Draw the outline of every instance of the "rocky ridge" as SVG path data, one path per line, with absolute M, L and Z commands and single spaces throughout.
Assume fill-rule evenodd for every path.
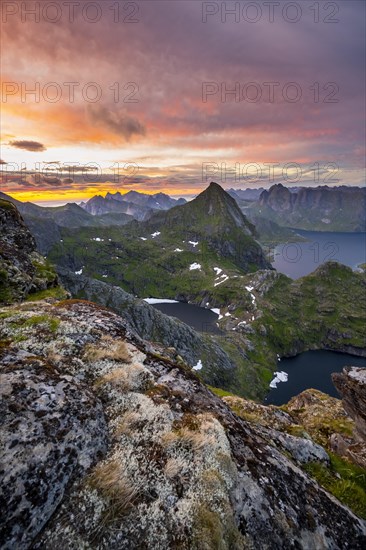
M 231 358 L 215 341 L 210 335 L 199 333 L 184 323 L 174 318 L 167 316 L 141 299 L 136 298 L 122 289 L 82 275 L 77 275 L 67 270 L 59 269 L 58 271 L 62 284 L 71 292 L 72 296 L 95 302 L 107 307 L 122 315 L 129 328 L 147 340 L 159 343 L 166 347 L 172 349 L 172 358 L 178 361 L 182 359 L 193 368 L 200 360 L 204 362 L 208 378 L 212 384 L 218 383 L 217 372 L 221 372 L 220 379 L 230 378 L 235 367 Z
M 10 202 L 0 199 L 0 302 L 10 303 L 23 300 L 30 294 L 57 286 L 57 276 L 54 270 L 42 256 L 37 253 L 35 240 L 29 231 L 15 206 Z
M 338 453 L 344 455 L 357 464 L 366 469 L 366 369 L 351 367 L 347 367 L 340 373 L 334 373 L 332 376 L 333 382 L 342 397 L 342 401 L 344 408 L 350 416 L 355 421 L 355 429 L 352 434 L 352 437 L 342 436 L 338 436 L 333 439 L 333 446 L 337 449 Z

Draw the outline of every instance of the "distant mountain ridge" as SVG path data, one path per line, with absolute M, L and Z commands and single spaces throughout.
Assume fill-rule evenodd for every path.
M 250 205 L 245 211 L 248 217 L 259 215 L 280 225 L 305 230 L 331 231 L 362 232 L 366 231 L 366 188 L 340 186 L 336 187 L 320 186 L 315 188 L 309 187 L 301 187 L 295 193 L 280 183 L 262 192 L 258 200 Z
M 127 214 L 133 218 L 141 221 L 148 218 L 153 213 L 152 209 L 142 206 L 137 205 L 134 203 L 126 201 L 121 201 L 108 197 L 105 198 L 100 195 L 96 195 L 90 199 L 87 203 L 83 203 L 80 205 L 83 210 L 93 216 L 98 216 L 113 213 Z
M 175 199 L 166 194 L 161 192 L 151 195 L 132 190 L 123 195 L 119 192 L 113 193 L 108 192 L 105 197 L 123 202 L 124 201 L 132 202 L 141 206 L 146 206 L 149 208 L 161 210 L 166 210 L 175 206 L 182 205 L 188 202 L 183 198 Z
M 131 215 L 119 212 L 117 217 L 114 213 L 95 216 L 90 214 L 75 203 L 69 203 L 65 205 L 57 207 L 45 207 L 39 206 L 30 202 L 21 202 L 4 193 L 0 193 L 0 199 L 8 201 L 15 205 L 23 217 L 28 227 L 36 239 L 37 247 L 41 254 L 47 254 L 55 243 L 61 240 L 61 235 L 60 228 L 99 227 L 103 227 L 113 225 L 122 225 L 127 223 L 134 219 Z
M 151 195 L 132 190 L 123 195 L 118 191 L 115 193 L 107 192 L 106 196 L 97 195 L 93 197 L 85 203 L 81 203 L 80 206 L 92 215 L 99 215 L 112 212 L 121 212 L 131 215 L 139 221 L 148 219 L 152 215 L 154 211 L 163 210 L 167 210 L 175 206 L 185 204 L 186 200 L 182 198 L 178 199 L 172 199 L 169 195 L 162 193 L 158 193 Z

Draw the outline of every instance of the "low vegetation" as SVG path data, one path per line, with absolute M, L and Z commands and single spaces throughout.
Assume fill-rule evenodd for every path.
M 329 467 L 315 462 L 304 466 L 304 469 L 323 487 L 337 498 L 341 502 L 352 510 L 358 516 L 366 519 L 366 472 L 365 470 L 334 454 L 330 453 L 331 462 Z

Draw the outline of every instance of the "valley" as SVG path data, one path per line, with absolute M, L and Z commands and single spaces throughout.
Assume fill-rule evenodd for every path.
M 274 266 L 292 275 L 296 281 L 273 269 L 260 245 L 258 231 L 231 195 L 214 182 L 191 202 L 179 204 L 160 198 L 161 204 L 145 221 L 133 220 L 120 225 L 100 225 L 100 218 L 115 215 L 125 222 L 125 213 L 88 213 L 85 207 L 73 205 L 45 210 L 45 217 L 41 207 L 21 206 L 30 228 L 36 226 L 35 236 L 39 248 L 44 252 L 43 243 L 52 233 L 44 230 L 44 223 L 53 223 L 57 233 L 48 244 L 48 260 L 56 266 L 66 289 L 75 297 L 89 299 L 125 315 L 127 306 L 136 308 L 143 298 L 163 298 L 194 305 L 217 312 L 220 316 L 214 324 L 203 327 L 198 313 L 191 329 L 182 323 L 176 331 L 176 322 L 166 323 L 164 315 L 153 314 L 155 329 L 147 329 L 145 317 L 133 315 L 134 329 L 146 338 L 156 340 L 174 348 L 192 368 L 200 362 L 200 376 L 208 383 L 243 396 L 261 400 L 266 396 L 279 357 L 293 356 L 304 351 L 324 348 L 363 356 L 366 345 L 363 329 L 366 308 L 365 275 L 332 260 L 320 266 L 315 261 L 311 270 L 305 251 L 316 254 L 311 241 L 292 242 L 288 245 L 304 252 L 302 261 L 281 263 L 276 255 Z M 145 207 L 149 198 L 135 193 L 122 201 L 121 197 L 102 199 L 126 205 L 132 199 L 137 207 Z M 334 234 L 327 232 L 318 246 L 320 253 Z M 193 329 L 197 335 L 188 350 L 187 336 Z M 77 233 L 74 227 L 75 213 L 82 212 Z M 345 242 L 358 236 L 362 243 L 364 234 L 348 234 Z M 340 250 L 342 260 L 351 248 L 344 246 Z M 184 321 L 186 317 L 180 315 L 178 306 L 174 315 Z M 308 234 L 300 231 L 295 236 L 306 239 Z M 41 217 L 35 221 L 34 214 L 36 210 Z
M 222 361 L 215 363 L 206 351 L 197 349 L 188 354 L 174 338 L 157 329 L 159 340 L 177 348 L 182 356 L 192 367 L 201 361 L 200 375 L 208 383 L 247 397 L 264 399 L 276 368 L 277 356 L 293 356 L 303 351 L 323 348 L 364 355 L 365 341 L 363 330 L 366 307 L 365 292 L 365 275 L 336 262 L 325 263 L 306 276 L 295 281 L 272 269 L 256 240 L 256 229 L 245 217 L 232 199 L 219 185 L 211 184 L 208 189 L 191 202 L 154 215 L 145 222 L 135 221 L 123 227 L 97 228 L 81 227 L 77 235 L 70 229 L 61 229 L 62 239 L 50 250 L 49 259 L 62 270 L 64 283 L 74 296 L 95 301 L 123 313 L 125 307 L 119 302 L 117 287 L 121 288 L 137 300 L 148 297 L 163 298 L 192 304 L 220 312 L 217 324 L 221 334 L 210 333 L 202 334 L 200 338 L 214 343 L 225 355 L 227 368 L 222 368 Z

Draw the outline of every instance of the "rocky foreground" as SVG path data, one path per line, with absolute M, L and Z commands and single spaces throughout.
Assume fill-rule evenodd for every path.
M 141 548 L 363 548 L 366 542 L 366 524 L 318 485 L 302 468 L 309 462 L 328 463 L 328 453 L 310 438 L 291 435 L 273 424 L 265 429 L 234 414 L 227 404 L 210 392 L 191 370 L 172 361 L 162 348 L 141 340 L 127 330 L 123 319 L 110 311 L 84 301 L 67 301 L 59 303 L 31 302 L 1 310 L 1 457 L 0 476 L 2 489 L 0 538 L 3 548 Z M 278 411 L 278 416 L 285 417 L 287 413 Z

